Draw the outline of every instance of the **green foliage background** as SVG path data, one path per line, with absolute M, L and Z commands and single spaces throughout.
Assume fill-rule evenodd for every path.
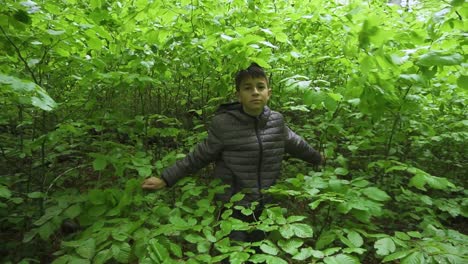
M 209 263 L 229 259 L 233 264 L 249 260 L 254 263 L 467 263 L 466 224 L 468 204 L 465 191 L 468 147 L 466 35 L 468 6 L 463 0 L 430 1 L 404 8 L 379 1 L 267 1 L 245 0 L 215 1 L 87 1 L 64 0 L 60 1 L 2 1 L 0 7 L 0 229 L 0 260 L 5 263 L 173 263 Z M 250 224 L 229 217 L 238 196 L 223 209 L 213 201 L 213 196 L 224 188 L 209 177 L 210 167 L 184 180 L 169 190 L 144 194 L 140 188 L 141 179 L 156 174 L 182 156 L 206 135 L 205 128 L 218 104 L 233 100 L 233 74 L 253 61 L 268 69 L 273 89 L 270 107 L 283 112 L 290 126 L 328 157 L 326 165 L 318 170 L 292 158 L 285 161 L 283 179 L 268 192 L 279 199 L 264 211 L 258 222 Z M 226 236 L 232 231 L 254 229 L 270 232 L 268 238 L 258 243 L 235 243 Z M 252 214 L 252 208 L 239 208 L 246 214 Z

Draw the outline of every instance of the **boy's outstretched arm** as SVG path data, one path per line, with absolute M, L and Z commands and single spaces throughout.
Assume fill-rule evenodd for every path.
M 171 187 L 180 179 L 199 170 L 218 158 L 223 146 L 223 145 L 217 134 L 217 123 L 214 118 L 213 121 L 209 129 L 207 138 L 196 146 L 193 151 L 189 153 L 186 157 L 178 161 L 174 164 L 163 171 L 160 178 L 155 177 L 151 177 L 145 180 L 142 185 L 142 189 L 148 189 L 155 190 L 163 188 L 167 186 Z
M 292 131 L 289 127 L 285 126 L 286 131 L 285 132 L 285 151 L 295 157 L 316 165 L 320 165 L 323 161 L 323 159 L 319 152 L 312 147 L 302 138 Z

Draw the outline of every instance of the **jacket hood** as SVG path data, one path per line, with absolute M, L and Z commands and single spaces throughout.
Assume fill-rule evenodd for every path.
M 237 118 L 246 122 L 251 122 L 253 118 L 254 119 L 258 119 L 260 126 L 264 126 L 268 120 L 271 114 L 271 110 L 268 106 L 264 106 L 264 109 L 262 113 L 259 117 L 255 117 L 248 114 L 243 111 L 242 105 L 238 102 L 232 102 L 234 103 L 230 103 L 222 104 L 220 105 L 216 112 L 216 115 L 220 114 L 225 113 L 235 116 Z
M 232 102 L 234 103 L 229 103 L 221 104 L 218 108 L 215 114 L 217 114 L 224 113 L 229 111 L 236 110 L 242 111 L 242 107 L 240 103 L 238 102 Z

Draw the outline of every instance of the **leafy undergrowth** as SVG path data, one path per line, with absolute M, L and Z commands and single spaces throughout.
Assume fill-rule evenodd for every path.
M 54 253 L 41 261 L 60 263 L 215 263 L 227 258 L 232 263 L 243 263 L 249 261 L 256 263 L 367 263 L 393 262 L 406 263 L 465 263 L 468 249 L 466 245 L 467 236 L 455 230 L 445 228 L 441 222 L 464 213 L 450 210 L 449 203 L 457 204 L 457 200 L 446 199 L 442 202 L 436 198 L 427 196 L 422 188 L 427 184 L 430 190 L 437 189 L 443 192 L 454 192 L 455 186 L 447 180 L 435 177 L 419 170 L 407 183 L 396 190 L 385 191 L 373 186 L 365 176 L 348 180 L 340 179 L 333 171 L 313 172 L 307 175 L 299 174 L 270 189 L 265 194 L 272 195 L 277 204 L 268 204 L 256 223 L 246 223 L 231 217 L 233 208 L 247 215 L 253 214 L 255 203 L 250 209 L 235 204 L 244 194 L 235 195 L 224 207 L 214 202 L 213 197 L 225 189 L 217 181 L 205 182 L 191 178 L 185 179 L 172 189 L 153 192 L 141 191 L 141 180 L 133 179 L 127 181 L 124 188 L 91 189 L 81 193 L 67 189 L 48 198 L 46 213 L 33 223 L 34 227 L 24 235 L 23 242 L 38 245 L 47 241 L 56 246 L 46 249 Z M 233 241 L 229 239 L 229 233 L 237 230 L 261 230 L 267 234 L 267 239 L 253 243 Z M 400 163 L 394 170 L 399 171 L 403 167 Z

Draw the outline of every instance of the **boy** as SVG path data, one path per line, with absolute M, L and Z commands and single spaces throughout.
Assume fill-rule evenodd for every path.
M 317 165 L 321 163 L 321 155 L 285 125 L 283 117 L 280 113 L 271 110 L 266 106 L 272 93 L 267 77 L 263 69 L 253 62 L 246 70 L 239 71 L 235 78 L 238 103 L 227 104 L 221 105 L 213 119 L 208 131 L 208 137 L 183 159 L 178 161 L 172 166 L 163 171 L 161 178 L 152 177 L 145 180 L 141 187 L 145 189 L 158 189 L 174 185 L 178 180 L 186 175 L 194 173 L 211 162 L 215 162 L 214 176 L 220 178 L 224 184 L 229 186 L 225 193 L 216 198 L 222 201 L 229 201 L 232 195 L 242 191 L 245 195 L 240 205 L 248 205 L 255 201 L 259 203 L 258 209 L 252 219 L 248 219 L 238 212 L 234 212 L 234 217 L 251 222 L 260 214 L 264 204 L 268 202 L 261 191 L 275 184 L 280 175 L 282 161 L 285 153 Z M 233 239 L 253 242 L 259 239 L 258 235 L 251 235 L 241 232 L 234 235 Z

